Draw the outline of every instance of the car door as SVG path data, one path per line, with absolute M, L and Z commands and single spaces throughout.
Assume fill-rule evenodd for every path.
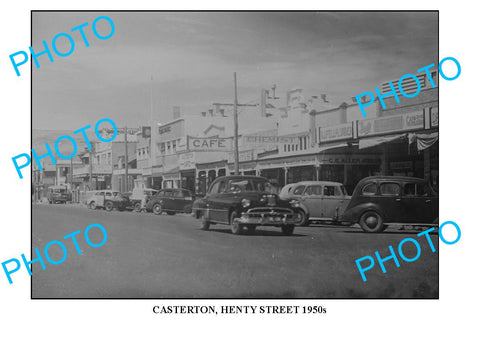
M 322 213 L 322 217 L 330 219 L 336 219 L 343 211 L 345 207 L 344 206 L 349 202 L 346 202 L 341 186 L 333 184 L 334 185 L 323 185 L 323 194 L 321 204 Z
M 209 219 L 215 221 L 228 223 L 228 210 L 226 214 L 225 209 L 223 197 L 225 193 L 226 184 L 225 180 L 220 180 L 213 183 L 206 197 L 207 205 L 207 215 Z
M 383 222 L 403 222 L 405 216 L 404 199 L 401 194 L 401 185 L 396 182 L 382 182 L 379 186 L 379 192 L 380 196 L 378 200 L 379 205 L 382 213 L 385 217 L 386 220 Z
M 173 194 L 173 190 L 167 189 L 164 192 L 164 193 L 162 201 L 163 202 L 162 205 L 163 210 L 167 211 L 171 211 L 174 210 L 174 203 Z
M 309 217 L 313 219 L 318 218 L 322 218 L 322 207 L 321 209 L 322 201 L 322 185 L 308 185 L 301 196 L 301 200 L 308 210 Z
M 105 196 L 105 192 L 103 191 L 96 193 L 96 205 L 99 207 L 104 207 Z
M 405 219 L 401 222 L 414 223 L 432 223 L 433 221 L 439 214 L 435 215 L 435 204 L 435 197 L 432 197 L 432 192 L 426 183 L 420 183 L 408 182 L 404 184 L 403 197 L 405 212 Z
M 175 211 L 183 211 L 183 208 L 185 200 L 182 189 L 181 191 L 179 188 L 178 190 L 174 190 L 173 193 L 171 201 L 171 209 Z

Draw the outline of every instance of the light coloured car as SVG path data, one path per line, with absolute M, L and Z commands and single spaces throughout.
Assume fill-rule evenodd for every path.
M 131 196 L 129 197 L 131 206 L 135 212 L 141 212 L 145 210 L 146 209 L 146 205 L 151 198 L 158 192 L 158 190 L 147 188 L 135 188 L 132 192 Z
M 117 191 L 107 190 L 98 190 L 94 191 L 90 191 L 86 199 L 87 208 L 92 209 L 103 208 L 108 211 L 110 211 L 116 208 L 120 211 L 124 210 L 129 204 L 128 198 Z
M 342 184 L 337 182 L 323 181 L 305 181 L 297 183 L 289 184 L 282 188 L 280 195 L 281 199 L 293 199 L 298 201 L 306 217 L 304 221 L 302 221 L 302 225 L 307 225 L 311 222 L 318 221 L 330 221 L 337 222 L 340 216 L 345 210 L 351 198 L 347 194 L 346 190 Z

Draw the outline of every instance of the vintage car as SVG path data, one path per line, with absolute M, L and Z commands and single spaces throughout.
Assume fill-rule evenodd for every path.
M 254 176 L 224 176 L 216 179 L 212 182 L 205 197 L 195 201 L 193 205 L 193 216 L 201 220 L 201 229 L 208 230 L 211 224 L 221 224 L 230 225 L 233 234 L 242 234 L 245 227 L 249 233 L 254 233 L 256 227 L 266 225 L 280 227 L 284 235 L 291 235 L 296 225 L 300 223 L 304 217 L 297 200 L 281 200 L 278 195 L 272 193 L 272 186 L 266 178 Z
M 115 208 L 121 211 L 125 210 L 130 203 L 128 197 L 124 195 L 117 191 L 107 190 L 97 190 L 95 191 L 91 191 L 87 197 L 86 202 L 88 208 L 91 209 L 103 208 L 108 211 L 111 211 Z
M 136 212 L 140 212 L 146 209 L 146 205 L 151 198 L 158 192 L 158 190 L 146 188 L 135 188 L 129 196 L 130 203 L 130 207 L 129 208 L 134 210 Z
M 165 212 L 169 215 L 173 215 L 176 213 L 186 213 L 190 214 L 192 210 L 193 196 L 189 190 L 183 189 L 172 188 L 170 189 L 161 189 L 147 202 L 146 207 L 146 212 L 152 212 L 157 215 L 159 215 Z
M 72 194 L 71 193 L 66 186 L 62 185 L 58 185 L 56 186 L 52 186 L 48 188 L 47 197 L 49 204 L 63 203 L 66 204 L 66 202 L 71 202 L 72 198 Z
M 365 232 L 381 232 L 386 229 L 387 224 L 427 225 L 438 225 L 438 214 L 439 210 L 438 201 L 438 195 L 425 180 L 419 178 L 392 176 L 374 176 L 362 179 L 356 186 L 351 199 L 343 215 L 340 216 L 340 220 L 345 222 L 358 223 Z
M 294 199 L 299 201 L 300 207 L 303 210 L 305 217 L 301 224 L 308 226 L 309 222 L 322 221 L 328 221 L 337 222 L 339 217 L 344 211 L 350 199 L 343 185 L 337 182 L 321 181 L 305 181 L 286 185 L 281 191 L 280 196 L 282 199 L 289 200 Z

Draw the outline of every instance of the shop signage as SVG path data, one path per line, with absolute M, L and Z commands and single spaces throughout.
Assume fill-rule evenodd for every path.
M 254 159 L 254 155 L 253 150 L 246 150 L 242 151 L 239 151 L 239 162 L 244 162 L 253 161 Z M 228 155 L 228 163 L 233 163 L 234 161 L 234 153 L 232 152 L 231 151 Z
M 160 127 L 159 130 L 159 134 L 161 135 L 165 133 L 167 133 L 171 131 L 171 126 L 167 126 L 165 127 Z
M 232 151 L 232 138 L 202 138 L 187 136 L 187 146 L 188 150 L 193 151 Z
M 434 107 L 431 109 L 430 116 L 431 127 L 438 127 L 439 125 L 439 117 L 438 113 L 439 113 L 438 107 Z
M 252 135 L 248 135 L 250 136 L 245 136 L 243 137 L 244 141 L 244 143 L 249 144 L 276 144 L 280 143 L 289 144 L 295 143 L 298 141 L 298 137 L 276 136 L 272 136 Z
M 363 137 L 395 132 L 399 132 L 413 130 L 424 129 L 424 114 L 422 110 L 415 112 L 387 117 L 377 118 L 357 121 L 358 137 Z
M 381 163 L 381 158 L 377 155 L 347 155 L 334 154 L 330 155 L 323 155 L 318 156 L 319 164 L 325 164 L 323 165 L 334 164 L 377 164 Z
M 325 142 L 349 139 L 353 138 L 353 123 L 345 123 L 347 124 L 342 124 L 331 126 L 319 127 L 319 135 L 320 137 L 319 142 Z
M 188 153 L 180 153 L 178 157 L 179 166 L 179 170 L 184 170 L 195 169 L 196 165 L 196 160 L 195 153 L 191 152 L 186 152 Z
M 411 161 L 400 161 L 396 162 L 390 162 L 390 168 L 399 170 L 400 169 L 413 169 L 413 162 Z

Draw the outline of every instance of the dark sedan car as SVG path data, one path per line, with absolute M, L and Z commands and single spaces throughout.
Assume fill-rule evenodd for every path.
M 191 213 L 192 207 L 193 198 L 192 194 L 189 190 L 172 188 L 173 189 L 162 189 L 155 194 L 146 204 L 146 211 L 156 213 L 154 214 L 159 215 L 165 212 L 169 215 L 173 215 L 176 213 Z
M 344 213 L 340 218 L 340 221 L 355 223 L 359 223 L 362 229 L 366 232 L 381 232 L 386 229 L 387 224 L 395 224 L 438 225 L 438 214 L 439 210 L 438 201 L 438 196 L 426 181 L 420 178 L 391 176 L 373 176 L 362 179 L 357 185 L 354 191 L 351 199 Z
M 273 192 L 273 188 L 266 178 L 254 176 L 223 176 L 213 181 L 205 197 L 195 201 L 193 207 L 193 216 L 201 220 L 202 230 L 208 230 L 211 224 L 223 224 L 230 225 L 233 234 L 242 234 L 245 226 L 249 233 L 254 233 L 257 226 L 266 225 L 280 227 L 284 235 L 292 235 L 295 225 L 300 223 L 304 217 L 300 212 L 298 200 L 282 200 Z

